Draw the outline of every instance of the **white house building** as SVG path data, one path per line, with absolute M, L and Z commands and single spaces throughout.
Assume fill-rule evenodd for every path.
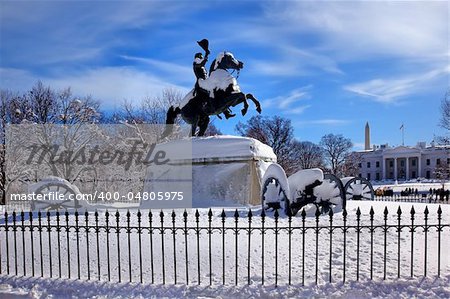
M 439 170 L 450 168 L 450 146 L 439 146 L 432 144 L 427 146 L 425 142 L 420 142 L 415 146 L 405 146 L 389 147 L 388 145 L 374 146 L 370 149 L 370 132 L 369 125 L 367 122 L 365 130 L 365 150 L 358 152 L 361 156 L 361 161 L 359 164 L 359 176 L 371 180 L 407 180 L 419 178 L 436 179 Z

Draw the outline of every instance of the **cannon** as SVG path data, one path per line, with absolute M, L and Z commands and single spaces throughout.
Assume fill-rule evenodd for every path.
M 288 215 L 294 216 L 302 209 L 311 210 L 315 213 L 316 209 L 322 214 L 327 214 L 332 210 L 334 214 L 345 209 L 347 200 L 374 200 L 374 194 L 373 188 L 370 182 L 362 178 L 350 177 L 340 179 L 333 174 L 323 173 L 323 171 L 317 168 L 311 169 L 300 170 L 288 177 L 280 165 L 274 163 L 269 166 L 262 179 L 261 196 L 261 200 L 263 209 L 282 209 Z

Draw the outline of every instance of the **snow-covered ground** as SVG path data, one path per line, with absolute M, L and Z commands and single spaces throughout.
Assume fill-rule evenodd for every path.
M 55 279 L 0 277 L 0 297 L 12 299 L 21 298 L 353 298 L 357 299 L 370 298 L 450 298 L 449 276 L 442 278 L 415 278 L 395 279 L 388 281 L 375 280 L 343 283 L 339 282 L 316 285 L 310 284 L 303 287 L 298 285 L 273 287 L 256 284 L 252 285 L 226 286 L 184 285 L 144 285 L 137 283 L 118 283 L 92 282 L 62 279 Z
M 140 284 L 139 249 L 137 234 L 131 234 L 131 257 L 128 256 L 127 234 L 121 230 L 120 241 L 121 281 L 129 281 L 128 259 L 131 258 L 131 283 L 118 283 L 117 242 L 114 229 L 109 235 L 111 283 L 107 282 L 106 247 L 106 233 L 100 233 L 100 281 L 86 281 L 88 270 L 84 229 L 80 230 L 80 280 L 72 279 L 77 276 L 75 238 L 73 229 L 70 238 L 71 279 L 67 279 L 67 249 L 64 228 L 61 233 L 62 279 L 49 277 L 49 242 L 45 229 L 42 235 L 44 278 L 14 277 L 5 274 L 5 243 L 1 241 L 2 271 L 0 278 L 0 295 L 20 298 L 71 297 L 78 298 L 127 297 L 204 297 L 239 298 L 318 297 L 380 298 L 404 298 L 415 297 L 450 298 L 450 256 L 448 252 L 450 241 L 450 227 L 444 227 L 441 237 L 441 277 L 437 278 L 438 246 L 436 228 L 430 229 L 427 236 L 427 278 L 423 277 L 424 270 L 425 247 L 423 227 L 417 227 L 414 233 L 414 250 L 411 254 L 411 233 L 408 227 L 402 228 L 400 240 L 400 267 L 401 277 L 397 278 L 398 235 L 395 226 L 387 231 L 386 272 L 387 279 L 383 282 L 384 234 L 381 228 L 375 228 L 373 242 L 373 280 L 370 280 L 370 261 L 371 241 L 369 227 L 364 227 L 360 235 L 359 264 L 359 281 L 355 281 L 358 266 L 356 228 L 349 228 L 346 238 L 346 282 L 342 283 L 343 277 L 344 240 L 341 228 L 333 230 L 331 262 L 332 266 L 332 282 L 328 283 L 330 254 L 329 216 L 320 216 L 319 226 L 324 227 L 319 234 L 317 268 L 319 285 L 315 285 L 316 258 L 315 217 L 306 217 L 305 226 L 310 227 L 305 236 L 305 247 L 303 248 L 301 230 L 294 230 L 292 235 L 291 286 L 287 285 L 289 273 L 289 251 L 287 230 L 282 229 L 278 235 L 278 258 L 275 262 L 275 235 L 273 230 L 266 231 L 263 252 L 262 247 L 262 236 L 259 231 L 252 231 L 250 249 L 247 244 L 249 236 L 245 230 L 238 235 L 237 286 L 235 281 L 236 269 L 235 234 L 229 229 L 225 236 L 225 285 L 222 285 L 222 235 L 219 228 L 213 232 L 211 246 L 212 268 L 212 286 L 209 286 L 209 244 L 207 230 L 201 230 L 199 243 L 200 258 L 197 254 L 196 234 L 191 230 L 188 236 L 188 282 L 186 276 L 185 235 L 179 231 L 175 237 L 176 248 L 174 253 L 173 236 L 170 230 L 166 230 L 163 239 L 157 230 L 153 238 L 153 259 L 150 258 L 148 233 L 142 234 L 142 268 L 144 284 Z M 370 226 L 369 213 L 372 206 L 375 212 L 374 225 L 384 224 L 383 213 L 386 206 L 389 211 L 387 220 L 389 225 L 397 225 L 397 207 L 402 209 L 402 225 L 410 225 L 410 211 L 413 205 L 415 210 L 415 224 L 424 225 L 423 212 L 427 205 L 429 212 L 428 225 L 437 224 L 437 204 L 349 201 L 347 206 L 348 216 L 347 225 L 355 225 L 357 208 L 361 210 L 361 225 Z M 97 269 L 95 235 L 91 233 L 89 245 L 90 259 L 89 267 L 91 279 L 96 280 L 99 274 Z M 53 277 L 58 277 L 58 264 L 55 231 L 51 240 Z M 220 228 L 222 207 L 212 208 L 212 226 Z M 18 276 L 23 275 L 21 233 L 19 229 L 18 236 Z M 249 208 L 239 207 L 239 227 L 248 227 L 247 214 Z M 226 207 L 226 227 L 232 228 L 235 224 L 233 216 L 236 208 Z M 200 209 L 199 227 L 208 227 L 208 209 Z M 450 224 L 450 205 L 442 205 L 442 224 Z M 253 212 L 252 227 L 261 227 L 260 208 L 256 206 Z M 31 271 L 30 244 L 26 242 L 25 261 L 28 276 Z M 274 213 L 268 213 L 265 223 L 266 227 L 275 227 Z M 288 228 L 288 218 L 283 215 L 278 220 L 278 227 Z M 164 277 L 166 285 L 162 285 L 162 240 L 164 240 Z M 302 219 L 298 216 L 292 219 L 292 227 L 302 227 Z M 342 213 L 334 216 L 333 226 L 342 225 Z M 195 226 L 194 211 L 189 211 L 188 226 Z M 176 226 L 184 226 L 181 215 L 182 211 L 177 211 Z M 121 210 L 119 225 L 126 226 L 125 210 Z M 155 211 L 153 221 L 154 228 L 160 225 L 159 213 Z M 40 276 L 40 259 L 35 256 L 36 276 Z M 137 221 L 133 209 L 130 226 L 137 226 Z M 165 218 L 165 226 L 170 227 L 172 223 L 168 212 Z M 148 216 L 142 218 L 142 227 L 149 227 Z M 250 264 L 250 286 L 247 285 L 247 264 Z M 10 233 L 10 258 L 13 259 L 12 233 Z M 151 284 L 151 260 L 154 267 L 154 284 Z M 174 256 L 176 256 L 177 285 L 173 285 L 175 279 Z M 305 268 L 302 267 L 302 250 L 305 250 Z M 301 286 L 303 269 L 305 273 L 305 286 Z M 110 225 L 116 225 L 115 217 L 110 217 Z M 14 274 L 14 263 L 10 260 L 10 271 Z M 410 277 L 412 255 L 414 276 Z M 263 264 L 265 284 L 261 285 Z M 198 279 L 198 261 L 200 265 L 200 286 Z M 98 220 L 102 226 L 105 220 L 102 215 Z M 275 269 L 279 286 L 275 288 Z M 39 249 L 35 243 L 35 254 L 38 255 Z M 80 220 L 80 225 L 84 225 L 84 215 Z M 5 234 L 3 229 L 0 233 L 2 240 Z M 31 236 L 25 231 L 26 241 Z M 261 257 L 264 251 L 265 257 L 264 264 Z M 6 220 L 0 219 L 0 226 Z M 88 223 L 93 224 L 93 216 Z M 71 214 L 70 223 L 74 220 Z

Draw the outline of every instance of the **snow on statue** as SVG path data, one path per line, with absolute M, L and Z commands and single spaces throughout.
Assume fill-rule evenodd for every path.
M 187 94 L 179 106 L 171 106 L 167 113 L 166 124 L 174 124 L 177 115 L 181 114 L 184 121 L 191 125 L 191 132 L 192 136 L 196 136 L 197 126 L 199 129 L 197 136 L 203 136 L 208 126 L 211 115 L 217 115 L 220 119 L 220 114 L 224 114 L 227 119 L 234 116 L 231 112 L 230 108 L 242 103 L 244 107 L 241 111 L 244 116 L 249 106 L 246 100 L 250 100 L 255 104 L 257 112 L 261 113 L 261 107 L 259 102 L 251 93 L 245 94 L 241 91 L 236 79 L 228 70 L 236 70 L 239 76 L 239 72 L 243 67 L 243 62 L 236 59 L 232 53 L 224 51 L 218 54 L 216 58 L 211 64 L 208 77 L 205 66 L 209 53 L 209 42 L 205 39 L 197 43 L 205 50 L 205 57 L 200 53 L 196 53 L 193 65 L 194 70 L 197 80 L 194 89 Z M 164 138 L 171 133 L 171 129 L 168 129 L 163 135 Z

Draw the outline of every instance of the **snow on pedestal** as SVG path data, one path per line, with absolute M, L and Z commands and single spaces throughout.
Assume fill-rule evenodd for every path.
M 192 155 L 190 160 L 178 161 L 182 164 L 192 164 L 192 189 L 193 203 L 194 207 L 206 207 L 210 201 L 230 201 L 241 204 L 248 205 L 256 205 L 260 204 L 260 188 L 261 180 L 266 170 L 270 164 L 276 163 L 276 156 L 271 148 L 257 140 L 251 138 L 234 136 L 220 135 L 222 136 L 198 137 L 172 141 L 157 145 L 156 150 L 162 150 L 168 152 L 168 156 L 175 156 L 170 152 L 174 149 L 192 147 Z

